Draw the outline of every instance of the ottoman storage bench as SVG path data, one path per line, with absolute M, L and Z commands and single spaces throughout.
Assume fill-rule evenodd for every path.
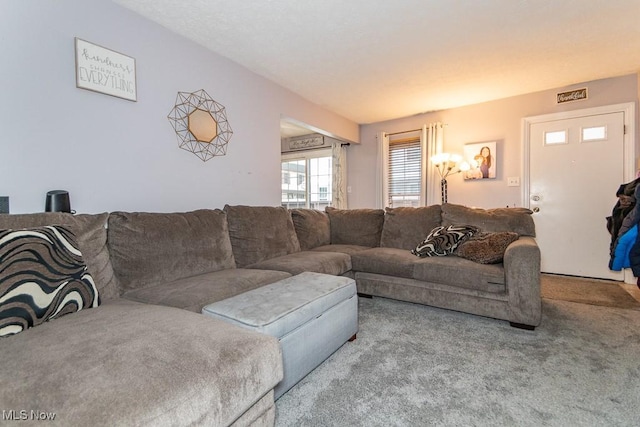
M 345 277 L 309 272 L 305 272 L 206 306 L 202 310 L 203 314 L 226 321 L 239 326 L 277 337 L 280 341 L 283 357 L 284 377 L 274 390 L 277 399 L 339 348 L 347 341 L 354 339 L 358 329 L 358 304 L 355 280 Z

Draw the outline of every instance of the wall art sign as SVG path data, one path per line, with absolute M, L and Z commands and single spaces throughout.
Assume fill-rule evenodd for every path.
M 497 177 L 497 159 L 496 150 L 497 144 L 494 140 L 493 142 L 488 142 L 465 144 L 463 154 L 464 161 L 468 162 L 470 166 L 470 170 L 462 172 L 465 180 L 482 179 L 492 179 Z
M 77 87 L 137 102 L 135 59 L 114 51 L 75 37 L 76 81 Z
M 575 101 L 587 99 L 587 88 L 578 89 L 564 92 L 562 92 L 557 94 L 557 102 L 558 104 Z
M 289 148 L 292 150 L 298 150 L 305 149 L 322 146 L 324 145 L 324 139 L 322 135 L 316 135 L 312 136 L 308 136 L 291 138 L 289 141 Z

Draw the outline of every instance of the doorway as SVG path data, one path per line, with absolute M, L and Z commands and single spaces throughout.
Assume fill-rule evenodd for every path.
M 608 269 L 610 236 L 606 228 L 606 219 L 616 202 L 615 192 L 620 184 L 635 179 L 634 157 L 635 105 L 630 103 L 527 118 L 523 119 L 524 164 L 523 204 L 534 211 L 533 217 L 536 225 L 536 238 L 541 251 L 541 272 L 621 281 L 625 279 L 625 273 L 612 271 Z

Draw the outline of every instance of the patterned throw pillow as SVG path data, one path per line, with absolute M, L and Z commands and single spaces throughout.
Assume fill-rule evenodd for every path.
M 478 232 L 478 228 L 467 225 L 462 226 L 450 225 L 448 226 L 439 226 L 433 229 L 429 234 L 426 239 L 419 243 L 415 249 L 411 250 L 411 253 L 420 257 L 431 256 L 445 256 L 451 254 L 463 242 Z
M 18 230 L 0 230 L 0 337 L 18 333 L 52 319 L 86 308 L 97 307 L 99 303 L 98 291 L 79 250 L 75 237 L 71 230 L 63 226 L 47 226 L 43 227 Z

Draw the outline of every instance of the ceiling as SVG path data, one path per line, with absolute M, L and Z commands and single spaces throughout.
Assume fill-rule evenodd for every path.
M 292 0 L 190 0 L 112 0 L 297 93 L 308 100 L 361 124 L 387 120 L 432 111 L 456 107 L 598 79 L 640 72 L 640 0 Z
M 282 138 L 288 138 L 293 137 L 310 134 L 310 133 L 315 132 L 306 125 L 295 122 L 285 118 L 282 118 L 280 124 L 280 134 Z

